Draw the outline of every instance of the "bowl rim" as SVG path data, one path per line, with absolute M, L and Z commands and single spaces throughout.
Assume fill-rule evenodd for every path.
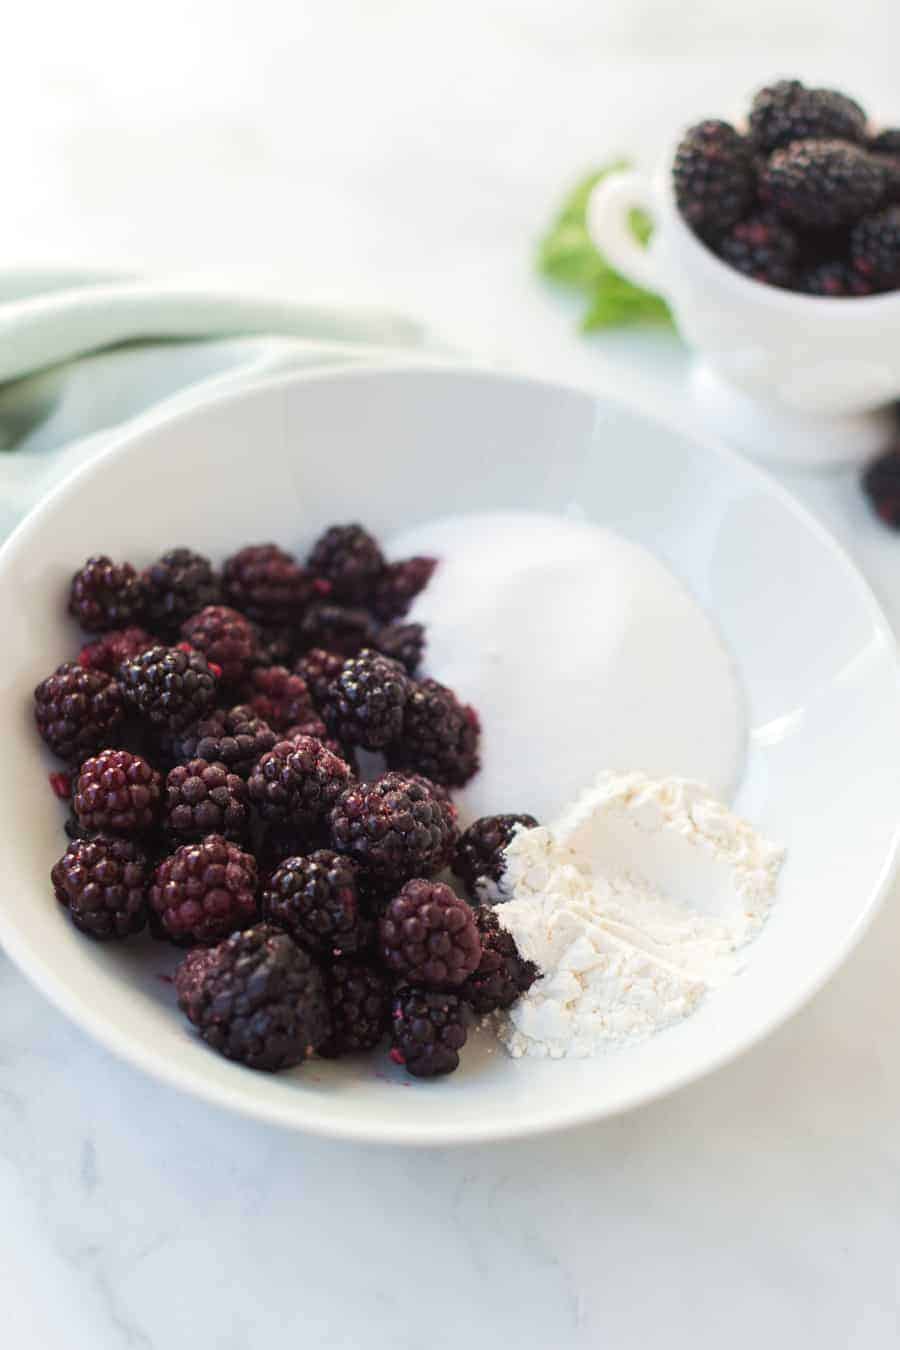
M 330 1139 L 408 1147 L 440 1147 L 482 1144 L 533 1137 L 621 1115 L 681 1090 L 744 1055 L 808 1004 L 856 948 L 881 907 L 900 860 L 900 816 L 885 859 L 845 941 L 799 991 L 790 1006 L 772 1011 L 738 1047 L 725 1047 L 699 1067 L 677 1071 L 661 1083 L 633 1092 L 619 1103 L 598 1107 L 585 1098 L 556 1099 L 539 1118 L 500 1124 L 489 1120 L 469 1125 L 374 1126 L 364 1118 L 338 1122 L 317 1120 L 314 1109 L 306 1119 L 301 1096 L 286 1105 L 231 1093 L 230 1088 L 171 1061 L 95 1014 L 87 997 L 69 989 L 0 905 L 0 946 L 49 1001 L 119 1059 L 190 1096 L 262 1122 Z M 142 415 L 113 434 L 109 443 L 65 477 L 21 521 L 0 548 L 0 572 L 12 565 L 46 515 L 84 480 L 102 471 L 103 463 L 161 429 L 175 428 L 268 391 L 286 390 L 314 382 L 338 382 L 437 374 L 453 379 L 478 380 L 580 395 L 595 403 L 600 399 L 654 426 L 662 434 L 683 435 L 705 451 L 723 459 L 774 497 L 832 553 L 858 591 L 860 600 L 893 659 L 900 689 L 900 653 L 892 628 L 871 587 L 848 552 L 825 526 L 769 473 L 727 446 L 670 419 L 648 413 L 627 399 L 571 381 L 544 378 L 517 371 L 499 371 L 472 363 L 428 358 L 356 362 L 274 375 L 215 395 L 189 407 Z

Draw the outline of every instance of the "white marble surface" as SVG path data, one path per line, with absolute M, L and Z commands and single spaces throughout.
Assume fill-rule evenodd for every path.
M 804 1013 L 737 1064 L 667 1101 L 611 1123 L 516 1146 L 417 1154 L 328 1145 L 225 1117 L 144 1079 L 104 1054 L 69 1025 L 0 957 L 0 1342 L 17 1350 L 300 1346 L 406 1350 L 452 1346 L 638 1350 L 772 1342 L 841 1350 L 878 1350 L 897 1344 L 900 1231 L 900 1038 L 897 1034 L 900 913 L 895 895 L 850 963 Z M 670 337 L 620 333 L 587 343 L 574 336 L 569 309 L 530 275 L 532 242 L 561 185 L 595 160 L 631 146 L 646 154 L 679 120 L 732 105 L 742 92 L 776 71 L 840 80 L 885 106 L 895 88 L 900 15 L 896 0 L 760 0 L 751 8 L 710 0 L 679 7 L 664 0 L 458 0 L 453 6 L 417 0 L 198 1 L 137 6 L 90 0 L 71 7 L 35 0 L 7 20 L 0 66 L 6 120 L 0 250 L 4 262 L 82 261 L 256 279 L 299 295 L 390 303 L 427 317 L 445 338 L 488 359 L 622 390 L 663 413 L 683 414 L 684 354 Z M 795 484 L 848 541 L 900 623 L 900 542 L 871 524 L 849 479 Z

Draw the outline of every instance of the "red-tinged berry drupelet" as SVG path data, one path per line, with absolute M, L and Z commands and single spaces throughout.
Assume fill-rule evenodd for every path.
M 379 956 L 394 975 L 414 985 L 438 989 L 458 987 L 477 969 L 481 959 L 481 943 L 474 912 L 469 904 L 444 883 L 418 878 L 409 881 L 387 906 L 379 922 L 378 939 Z
M 186 619 L 207 607 L 219 604 L 222 598 L 221 582 L 208 559 L 190 549 L 181 547 L 169 550 L 142 573 L 147 597 L 146 612 L 149 625 L 153 631 L 174 639 Z
M 313 737 L 300 737 L 291 741 L 280 741 L 256 763 L 247 781 L 251 800 L 263 820 L 290 825 L 300 831 L 308 831 L 326 820 L 339 797 L 354 779 L 349 765 Z
M 176 972 L 175 987 L 180 1007 L 210 1047 L 226 1057 L 256 1070 L 279 1071 L 301 1064 L 329 1039 L 331 1024 L 324 978 L 315 960 L 286 934 L 261 923 L 243 932 L 237 932 L 210 950 L 189 951 Z
M 696 233 L 706 239 L 717 239 L 741 218 L 751 203 L 754 186 L 754 175 L 750 149 L 745 139 L 729 124 L 723 121 L 711 119 L 697 124 L 686 132 L 677 149 L 673 169 L 673 178 L 677 203 L 683 217 Z
M 734 225 L 716 246 L 719 256 L 732 267 L 753 280 L 780 287 L 790 287 L 794 279 L 798 245 L 795 233 L 770 212 L 752 215 Z
M 540 974 L 537 965 L 523 957 L 510 933 L 502 927 L 495 910 L 485 907 L 477 911 L 475 917 L 482 946 L 482 955 L 478 968 L 468 977 L 459 990 L 460 995 L 478 1015 L 483 1016 L 509 1007 L 534 984 Z
M 424 626 L 418 623 L 397 624 L 386 626 L 380 630 L 375 643 L 378 650 L 384 655 L 401 663 L 408 673 L 414 675 L 420 664 L 424 653 L 426 638 Z
M 455 822 L 445 802 L 441 801 L 422 780 L 397 773 L 387 773 L 373 782 L 352 784 L 339 798 L 330 816 L 331 841 L 334 848 L 354 858 L 374 884 L 382 886 L 399 885 L 415 876 L 429 876 L 443 865 L 456 839 Z
M 254 715 L 265 721 L 274 731 L 283 732 L 289 726 L 303 722 L 316 714 L 309 689 L 302 677 L 282 666 L 267 667 L 257 667 L 251 671 L 243 689 L 244 703 L 252 709 Z
M 313 648 L 297 661 L 295 671 L 305 681 L 316 709 L 321 710 L 328 696 L 331 687 L 341 673 L 346 657 L 338 653 L 320 648 Z
M 351 957 L 337 959 L 324 971 L 332 1024 L 331 1036 L 319 1048 L 319 1054 L 330 1058 L 372 1050 L 381 1042 L 390 1027 L 391 995 L 389 980 L 381 969 L 366 961 Z
M 132 626 L 127 628 L 106 633 L 96 640 L 85 645 L 79 654 L 79 664 L 88 669 L 99 670 L 114 676 L 121 664 L 157 644 L 157 639 L 138 626 Z
M 459 1067 L 459 1053 L 466 1041 L 465 1006 L 458 995 L 405 987 L 394 995 L 392 1009 L 392 1044 L 391 1057 L 395 1062 L 403 1065 L 412 1076 L 428 1078 L 451 1073 Z
M 875 293 L 875 286 L 854 270 L 850 264 L 840 259 L 818 263 L 799 275 L 799 288 L 807 294 L 828 298 L 845 298 L 869 296 Z
M 74 813 L 82 827 L 92 831 L 126 835 L 143 834 L 152 829 L 158 821 L 162 794 L 160 775 L 143 757 L 125 750 L 107 749 L 83 763 L 75 786 L 73 800 Z
M 64 663 L 50 676 L 39 684 L 34 691 L 34 716 L 39 733 L 49 748 L 60 758 L 76 766 L 98 750 L 114 742 L 124 721 L 125 709 L 121 690 L 115 680 L 102 671 L 86 669 L 77 663 Z
M 178 842 L 197 840 L 209 834 L 220 834 L 230 840 L 241 841 L 247 839 L 250 828 L 250 808 L 246 783 L 241 777 L 229 771 L 225 764 L 199 758 L 173 768 L 167 776 L 163 809 L 163 825 L 166 832 Z
M 150 907 L 163 934 L 178 945 L 212 945 L 231 933 L 253 923 L 257 917 L 258 872 L 254 857 L 220 835 L 212 834 L 197 842 L 184 844 L 157 865 L 149 892 Z
M 255 661 L 257 650 L 257 636 L 255 626 L 239 612 L 226 605 L 208 606 L 186 620 L 181 629 L 181 636 L 191 647 L 202 652 L 209 661 L 221 668 L 223 681 L 227 684 L 236 684 L 245 678 Z
M 201 719 L 215 706 L 219 681 L 201 652 L 156 645 L 120 666 L 118 678 L 127 703 L 154 727 L 175 732 Z
M 387 747 L 398 739 L 404 727 L 404 712 L 410 693 L 410 684 L 402 665 L 370 649 L 364 649 L 359 655 L 346 661 L 339 676 L 330 687 L 322 708 L 324 719 L 333 733 L 339 740 L 374 751 Z
M 74 839 L 52 870 L 51 877 L 57 898 L 66 907 L 75 926 L 89 935 L 100 939 L 123 938 L 141 931 L 146 925 L 149 872 L 146 855 L 134 841 L 105 835 L 99 835 L 91 839 Z
M 322 534 L 316 542 L 307 560 L 309 572 L 330 582 L 332 595 L 337 602 L 352 604 L 365 603 L 371 594 L 375 583 L 385 566 L 385 561 L 377 541 L 359 524 L 333 525 Z
M 311 605 L 298 628 L 302 649 L 320 648 L 340 654 L 345 658 L 355 655 L 364 648 L 374 644 L 377 628 L 368 610 L 327 603 Z
M 900 445 L 873 460 L 867 467 L 862 478 L 863 490 L 876 514 L 884 524 L 893 529 L 900 529 Z
M 116 564 L 106 555 L 93 555 L 73 577 L 70 588 L 68 608 L 84 630 L 90 633 L 99 633 L 128 626 L 143 615 L 145 601 L 144 587 L 134 567 L 128 563 Z
M 470 897 L 476 902 L 497 898 L 497 888 L 505 871 L 504 853 L 518 828 L 531 829 L 539 824 L 533 816 L 525 813 L 486 816 L 477 820 L 463 832 L 456 846 L 452 863 L 453 871 L 463 882 Z
M 320 741 L 329 750 L 347 763 L 355 776 L 358 776 L 359 767 L 354 747 L 346 745 L 331 736 L 325 722 L 316 714 L 302 722 L 288 728 L 276 738 L 282 740 L 294 740 L 299 737 L 312 737 Z
M 215 708 L 202 720 L 177 733 L 168 734 L 162 738 L 162 747 L 171 762 L 182 765 L 194 759 L 223 763 L 230 772 L 246 780 L 254 765 L 263 754 L 274 746 L 280 737 L 247 705 L 238 705 L 228 710 Z
M 392 768 L 414 771 L 447 786 L 461 787 L 478 771 L 479 761 L 480 722 L 472 706 L 463 705 L 449 688 L 430 678 L 413 684 L 406 704 L 401 738 L 387 749 L 388 762 Z
M 226 598 L 233 607 L 258 623 L 270 626 L 295 625 L 314 595 L 328 592 L 328 583 L 318 582 L 289 554 L 273 543 L 245 547 L 225 561 L 223 569 L 223 579 Z
M 371 602 L 373 611 L 383 623 L 389 623 L 406 615 L 415 597 L 426 587 L 438 564 L 438 560 L 431 557 L 418 556 L 388 564 L 377 581 Z
M 851 261 L 855 272 L 879 290 L 895 289 L 900 284 L 900 205 L 895 205 L 861 220 L 853 227 L 850 243 Z
M 285 859 L 270 876 L 262 892 L 262 911 L 264 919 L 287 932 L 303 946 L 316 953 L 326 956 L 355 953 L 367 944 L 371 936 L 371 924 L 361 915 L 358 885 L 358 867 L 351 859 L 329 850 L 318 850 L 306 856 L 296 856 Z
M 798 80 L 783 80 L 760 90 L 754 98 L 749 119 L 750 137 L 757 151 L 768 154 L 778 148 L 800 140 L 836 139 L 857 143 L 864 139 L 867 117 L 858 103 L 838 91 L 806 87 Z
M 760 179 L 759 190 L 762 200 L 787 223 L 811 230 L 826 230 L 849 224 L 877 208 L 883 198 L 886 184 L 885 169 L 877 158 L 858 146 L 835 140 L 807 140 L 796 142 L 772 154 Z

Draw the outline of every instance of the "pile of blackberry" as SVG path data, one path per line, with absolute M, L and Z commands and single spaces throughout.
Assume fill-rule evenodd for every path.
M 760 90 L 753 99 L 746 125 L 737 128 L 721 120 L 708 119 L 688 129 L 678 146 L 672 171 L 676 201 L 689 227 L 725 262 L 753 280 L 814 296 L 834 298 L 864 297 L 900 288 L 900 129 L 874 131 L 858 102 L 835 90 L 805 87 L 799 80 L 781 80 Z
M 430 557 L 388 562 L 373 536 L 356 524 L 328 528 L 302 561 L 273 544 L 244 546 L 218 567 L 193 549 L 173 548 L 142 570 L 100 554 L 91 556 L 69 585 L 68 610 L 89 636 L 77 660 L 61 665 L 35 689 L 34 716 L 40 736 L 65 767 L 49 775 L 55 795 L 67 801 L 69 846 L 52 870 L 52 889 L 78 929 L 97 940 L 129 938 L 142 931 L 188 950 L 175 975 L 175 990 L 181 1009 L 211 1048 L 252 1068 L 274 1071 L 298 1065 L 315 1054 L 334 1058 L 390 1044 L 390 1056 L 416 1077 L 433 1077 L 456 1069 L 471 1019 L 508 1007 L 539 976 L 482 900 L 496 897 L 505 848 L 517 823 L 533 823 L 531 816 L 484 818 L 461 836 L 450 789 L 464 785 L 478 769 L 479 718 L 451 689 L 418 674 L 427 643 L 423 625 L 402 621 L 437 565 Z M 438 875 L 453 866 L 470 898 L 463 898 Z

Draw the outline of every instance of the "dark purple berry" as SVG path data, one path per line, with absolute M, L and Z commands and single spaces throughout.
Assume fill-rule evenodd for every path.
M 744 215 L 752 200 L 754 176 L 750 151 L 747 142 L 726 122 L 710 119 L 697 124 L 686 132 L 677 149 L 673 169 L 673 178 L 677 203 L 683 217 L 697 234 L 707 239 L 720 237 Z
M 342 958 L 334 961 L 325 972 L 327 994 L 331 1012 L 332 1034 L 319 1048 L 319 1053 L 329 1058 L 371 1050 L 381 1042 L 390 1027 L 391 994 L 389 981 L 384 972 L 374 965 L 358 958 Z
M 874 511 L 884 524 L 893 529 L 900 529 L 900 445 L 871 461 L 865 470 L 862 481 L 863 489 Z
M 444 883 L 422 879 L 411 879 L 388 905 L 379 922 L 379 954 L 386 966 L 398 977 L 412 984 L 438 989 L 455 988 L 478 968 L 481 957 L 481 942 L 472 907 Z
M 760 180 L 760 196 L 785 222 L 811 230 L 831 229 L 848 224 L 875 209 L 883 198 L 886 180 L 884 168 L 877 159 L 858 146 L 835 140 L 806 140 L 796 142 L 772 154 Z
M 389 623 L 406 615 L 415 597 L 426 587 L 439 561 L 433 557 L 418 556 L 388 564 L 376 583 L 372 603 L 373 610 L 382 623 Z
M 257 916 L 257 866 L 254 858 L 235 843 L 213 833 L 198 842 L 184 844 L 157 865 L 149 894 L 150 906 L 164 934 L 178 945 L 212 945 L 236 930 L 252 925 Z
M 522 956 L 511 933 L 502 927 L 495 910 L 484 906 L 476 912 L 475 919 L 482 945 L 482 955 L 478 967 L 465 981 L 458 992 L 478 1015 L 486 1015 L 511 1006 L 539 977 L 540 973 L 536 965 Z
M 895 205 L 859 221 L 852 229 L 850 247 L 852 265 L 856 273 L 879 290 L 889 290 L 897 288 L 900 283 L 900 205 Z
M 357 865 L 350 859 L 329 850 L 318 850 L 308 855 L 289 857 L 277 867 L 265 885 L 262 895 L 262 913 L 266 920 L 290 933 L 295 940 L 312 951 L 325 956 L 354 953 L 364 947 L 370 938 L 369 925 L 360 912 Z
M 284 732 L 289 726 L 308 720 L 315 712 L 309 688 L 302 677 L 280 666 L 266 668 L 258 667 L 252 670 L 243 691 L 245 705 L 252 709 L 254 715 L 261 719 L 277 732 Z
M 420 773 L 436 782 L 451 786 L 463 786 L 477 772 L 479 761 L 480 722 L 472 706 L 463 705 L 449 688 L 431 679 L 412 684 L 406 704 L 401 738 L 388 747 L 388 761 L 392 768 Z
M 84 646 L 79 654 L 79 664 L 87 669 L 98 670 L 114 676 L 122 663 L 157 645 L 157 640 L 140 627 L 133 626 L 125 629 L 108 632 L 96 640 Z
M 116 564 L 106 555 L 93 555 L 72 578 L 68 607 L 69 611 L 87 632 L 98 633 L 127 626 L 142 616 L 145 600 L 144 588 L 134 567 L 128 563 Z
M 359 656 L 346 661 L 339 676 L 329 688 L 322 710 L 325 721 L 339 740 L 371 750 L 383 749 L 397 740 L 404 726 L 404 711 L 410 691 L 409 680 L 400 664 L 370 649 L 364 649 Z
M 732 267 L 754 280 L 778 287 L 788 287 L 793 283 L 797 250 L 797 240 L 794 233 L 771 213 L 760 213 L 738 222 L 726 233 L 717 246 L 718 255 Z
M 417 623 L 387 625 L 379 631 L 375 645 L 382 654 L 399 662 L 411 676 L 415 674 L 424 653 L 426 639 L 424 625 Z
M 230 840 L 241 841 L 248 837 L 250 826 L 249 798 L 244 780 L 228 770 L 227 765 L 198 758 L 173 768 L 167 776 L 163 809 L 163 827 L 180 842 L 199 839 L 210 834 L 220 834 Z
M 375 582 L 384 568 L 384 559 L 377 541 L 359 524 L 332 526 L 316 541 L 307 561 L 307 567 L 314 574 L 330 582 L 334 599 L 340 603 L 357 604 L 365 602 L 371 594 Z
M 246 780 L 253 766 L 264 753 L 272 748 L 280 737 L 246 705 L 238 705 L 229 710 L 214 708 L 207 717 L 177 733 L 170 733 L 162 738 L 161 745 L 170 762 L 183 764 L 195 759 L 220 762 L 232 773 Z
M 92 754 L 116 740 L 124 720 L 125 712 L 121 689 L 110 676 L 98 670 L 89 670 L 76 663 L 64 663 L 50 676 L 39 684 L 34 691 L 34 717 L 40 735 L 51 750 L 62 759 L 76 766 Z
M 428 1078 L 453 1072 L 459 1067 L 459 1052 L 466 1042 L 465 1006 L 456 994 L 411 988 L 399 990 L 394 997 L 392 1011 L 392 1059 L 406 1068 L 407 1072 L 416 1077 Z
M 223 582 L 227 600 L 236 609 L 258 623 L 272 626 L 296 624 L 313 596 L 328 591 L 328 583 L 316 582 L 296 560 L 275 544 L 262 544 L 245 547 L 226 561 L 223 570 Z
M 331 843 L 337 851 L 347 853 L 359 863 L 368 879 L 383 886 L 399 885 L 415 876 L 428 876 L 444 865 L 456 839 L 455 810 L 436 796 L 423 780 L 397 773 L 388 773 L 371 783 L 355 783 L 343 792 L 330 814 Z
M 528 829 L 535 828 L 539 822 L 530 814 L 503 814 L 481 817 L 465 830 L 457 843 L 452 863 L 453 871 L 464 883 L 468 894 L 476 902 L 497 897 L 497 887 L 505 871 L 505 851 L 519 826 Z
M 841 140 L 856 143 L 862 141 L 865 133 L 866 116 L 859 104 L 842 93 L 827 89 L 807 88 L 797 80 L 783 80 L 761 90 L 754 98 L 749 119 L 750 135 L 756 149 L 766 154 L 794 142 L 804 140 Z
M 332 685 L 340 674 L 346 658 L 338 653 L 314 647 L 296 662 L 295 671 L 305 681 L 316 709 L 320 711 L 328 697 Z
M 74 839 L 53 869 L 51 876 L 57 898 L 68 910 L 74 924 L 82 931 L 98 939 L 123 938 L 141 931 L 147 920 L 147 891 L 149 876 L 146 856 L 133 841 L 100 834 L 93 839 Z
M 181 629 L 181 636 L 190 646 L 204 654 L 208 661 L 221 669 L 223 682 L 235 685 L 246 676 L 256 657 L 257 637 L 253 624 L 241 614 L 226 605 L 208 606 L 186 620 Z
M 91 831 L 130 835 L 145 833 L 157 824 L 162 796 L 160 774 L 142 757 L 125 750 L 106 749 L 82 765 L 74 790 L 73 805 L 75 814 L 82 827 Z
M 185 620 L 207 607 L 218 604 L 221 599 L 221 584 L 208 559 L 187 548 L 176 548 L 165 553 L 142 573 L 147 598 L 146 609 L 149 626 L 164 637 L 175 638 Z
M 341 794 L 354 779 L 348 764 L 329 750 L 317 738 L 300 737 L 291 741 L 280 741 L 256 763 L 248 779 L 250 798 L 263 820 L 290 825 L 301 831 L 306 831 L 325 821 Z
M 127 702 L 154 727 L 177 731 L 203 718 L 215 705 L 219 681 L 202 653 L 157 645 L 120 666 L 118 679 Z

